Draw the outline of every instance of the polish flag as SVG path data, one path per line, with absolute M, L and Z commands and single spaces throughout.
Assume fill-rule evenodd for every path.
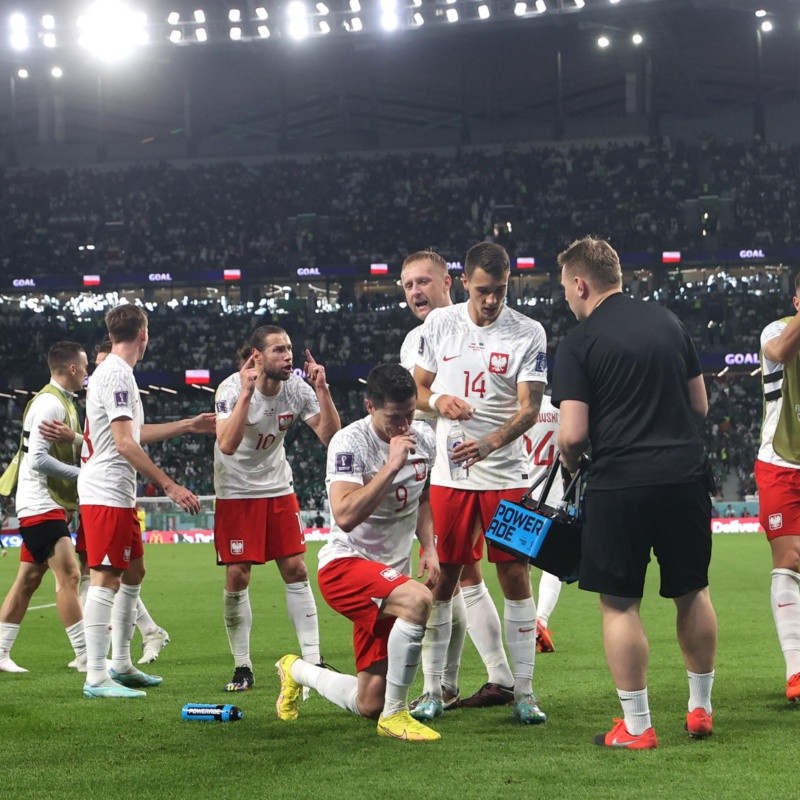
M 83 275 L 83 286 L 100 286 L 101 282 L 101 279 L 99 275 Z
M 518 270 L 530 270 L 535 268 L 535 258 L 531 257 L 518 257 L 516 262 Z
M 681 263 L 681 255 L 680 251 L 663 251 L 662 254 L 662 263 L 666 264 L 677 263 Z
M 384 263 L 374 263 L 370 265 L 370 275 L 385 275 L 389 273 L 388 264 Z
M 241 269 L 225 269 L 223 273 L 223 277 L 225 281 L 236 281 L 241 279 Z
M 185 385 L 205 385 L 210 384 L 210 371 L 206 369 L 187 369 L 185 372 Z

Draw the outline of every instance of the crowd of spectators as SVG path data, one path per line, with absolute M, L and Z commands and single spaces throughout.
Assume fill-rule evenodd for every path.
M 697 145 L 661 139 L 647 142 L 577 146 L 509 148 L 501 152 L 460 151 L 452 155 L 412 153 L 377 156 L 333 155 L 305 160 L 288 158 L 256 163 L 230 162 L 142 165 L 116 169 L 16 170 L 0 175 L 0 261 L 4 272 L 25 275 L 168 271 L 177 275 L 215 268 L 283 269 L 303 265 L 396 262 L 423 244 L 458 259 L 474 241 L 495 235 L 514 253 L 551 258 L 579 231 L 607 236 L 619 250 L 660 252 L 671 242 L 687 249 L 796 243 L 800 234 L 799 194 L 800 146 L 709 141 Z M 714 195 L 722 203 L 701 225 L 700 214 L 687 213 L 687 204 Z

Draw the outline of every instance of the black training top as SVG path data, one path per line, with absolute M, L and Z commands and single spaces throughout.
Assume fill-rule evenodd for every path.
M 592 452 L 589 485 L 593 490 L 693 482 L 703 474 L 704 456 L 694 413 L 689 402 L 688 380 L 702 373 L 696 350 L 687 330 L 674 314 L 655 303 L 636 300 L 621 293 L 608 296 L 593 312 L 566 336 L 557 349 L 553 376 L 552 401 L 556 407 L 564 400 L 582 401 L 589 405 L 589 435 Z

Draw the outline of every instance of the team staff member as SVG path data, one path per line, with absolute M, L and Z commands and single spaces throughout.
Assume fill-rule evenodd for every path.
M 87 374 L 87 357 L 82 345 L 62 340 L 50 348 L 47 359 L 51 375 L 50 381 L 28 404 L 23 415 L 23 429 L 16 495 L 16 505 L 23 542 L 17 576 L 0 609 L 0 672 L 28 672 L 12 660 L 10 653 L 31 598 L 49 567 L 56 577 L 56 606 L 74 651 L 76 668 L 82 672 L 86 672 L 86 648 L 78 588 L 80 576 L 67 520 L 77 507 L 77 451 L 73 443 L 55 443 L 47 441 L 40 433 L 39 426 L 46 421 L 60 421 L 72 432 L 71 440 L 79 437 L 80 425 L 74 401 L 75 393 L 81 390 Z
M 755 464 L 755 476 L 759 494 L 759 517 L 770 544 L 773 566 L 771 577 L 771 604 L 779 641 L 784 656 L 786 669 L 786 698 L 791 701 L 800 701 L 800 426 L 796 411 L 800 401 L 800 315 L 796 314 L 768 324 L 761 335 L 762 384 L 764 395 L 764 418 L 761 430 L 761 441 Z M 800 311 L 800 272 L 795 277 L 792 301 L 795 311 Z
M 357 677 L 331 672 L 287 654 L 277 664 L 282 689 L 276 705 L 279 718 L 288 722 L 298 717 L 298 702 L 301 686 L 315 689 L 325 698 L 356 715 L 378 719 L 377 735 L 400 740 L 422 742 L 439 740 L 441 735 L 409 716 L 407 694 L 417 670 L 425 624 L 431 607 L 432 597 L 426 585 L 411 580 L 411 552 L 415 534 L 422 547 L 419 576 L 428 571 L 427 585 L 435 583 L 439 571 L 428 499 L 427 480 L 435 455 L 435 436 L 424 422 L 414 421 L 417 389 L 409 372 L 397 363 L 375 367 L 367 378 L 367 416 L 334 435 L 328 450 L 326 479 L 334 525 L 327 544 L 320 550 L 318 580 L 327 604 L 353 622 Z
M 689 702 L 685 728 L 691 737 L 704 738 L 712 733 L 711 699 L 718 626 L 708 590 L 708 569 L 711 553 L 711 504 L 698 423 L 707 413 L 708 403 L 700 364 L 690 336 L 677 317 L 660 306 L 624 296 L 621 287 L 621 269 L 617 253 L 605 240 L 585 237 L 557 256 L 566 300 L 579 323 L 558 346 L 553 377 L 553 403 L 560 408 L 559 448 L 567 469 L 576 469 L 584 449 L 591 444 L 592 460 L 586 496 L 580 588 L 599 593 L 606 656 L 625 716 L 609 732 L 594 738 L 598 745 L 632 749 L 655 749 L 658 740 L 651 723 L 647 690 L 648 640 L 639 614 L 646 570 L 652 549 L 661 567 L 661 596 L 673 598 L 677 609 L 677 635 L 689 678 Z
M 341 424 L 327 385 L 324 368 L 306 351 L 305 369 L 310 385 L 294 374 L 292 344 L 285 330 L 275 326 L 261 326 L 251 335 L 249 352 L 239 372 L 224 380 L 216 392 L 217 440 L 214 453 L 215 509 L 215 543 L 218 564 L 225 564 L 224 619 L 234 664 L 234 673 L 226 691 L 248 691 L 254 684 L 250 646 L 252 616 L 249 592 L 252 565 L 274 560 L 284 582 L 287 608 L 299 640 L 302 657 L 313 663 L 321 663 L 317 609 L 303 555 L 306 549 L 298 501 L 293 489 L 293 480 L 284 445 L 285 434 L 297 419 L 302 419 L 326 446 Z
M 443 418 L 437 425 L 437 457 L 432 476 L 431 502 L 442 574 L 434 590 L 434 601 L 450 604 L 464 565 L 473 565 L 477 571 L 483 554 L 483 535 L 501 499 L 518 501 L 530 482 L 528 463 L 521 437 L 537 420 L 547 374 L 546 341 L 542 325 L 504 305 L 510 272 L 509 256 L 500 245 L 480 242 L 468 251 L 462 281 L 469 297 L 468 302 L 430 311 L 421 334 L 415 370 L 419 410 L 435 410 Z M 508 666 L 498 625 L 482 631 L 487 640 L 478 646 L 490 671 L 489 682 L 460 703 L 460 708 L 513 703 L 513 715 L 525 724 L 537 724 L 547 720 L 532 690 L 537 619 L 527 563 L 489 546 L 489 560 L 495 563 L 504 597 L 505 634 L 514 672 Z M 435 694 L 435 677 L 442 674 L 445 651 L 430 654 L 437 662 L 424 664 L 425 674 L 433 676 L 429 701 L 415 709 L 414 714 L 430 719 L 442 712 L 442 697 Z M 447 438 L 453 421 L 459 421 L 467 440 L 448 454 Z M 451 476 L 450 459 L 468 470 L 463 480 Z M 441 639 L 447 640 L 446 614 Z

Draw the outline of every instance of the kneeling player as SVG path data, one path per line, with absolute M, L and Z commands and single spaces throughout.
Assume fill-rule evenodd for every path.
M 301 687 L 310 687 L 332 702 L 357 715 L 378 719 L 378 735 L 410 741 L 436 741 L 441 735 L 409 716 L 407 694 L 416 674 L 425 627 L 433 599 L 428 587 L 410 579 L 411 553 L 415 533 L 422 547 L 419 576 L 427 570 L 427 586 L 434 585 L 439 575 L 426 482 L 435 456 L 435 436 L 425 423 L 415 422 L 416 388 L 410 373 L 399 365 L 387 364 L 374 368 L 367 379 L 367 417 L 346 427 L 334 436 L 328 449 L 327 480 L 333 523 L 330 541 L 320 550 L 318 582 L 326 603 L 355 623 L 353 637 L 358 677 L 330 672 L 287 654 L 277 664 L 282 687 L 276 706 L 280 720 L 296 720 Z

